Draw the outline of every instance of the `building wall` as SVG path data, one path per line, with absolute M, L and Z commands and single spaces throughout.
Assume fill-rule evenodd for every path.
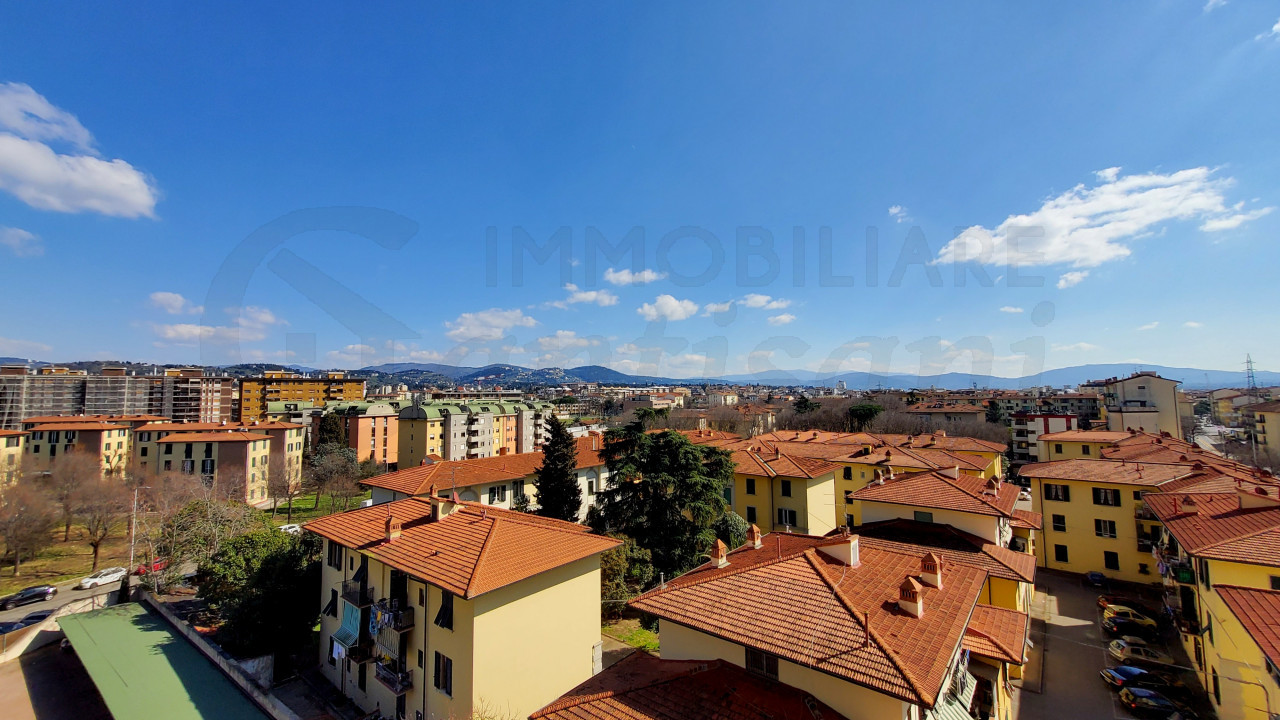
M 1141 426 L 1148 432 L 1169 432 L 1174 438 L 1183 439 L 1179 418 L 1177 382 L 1153 376 L 1144 375 L 1120 380 L 1105 385 L 1106 419 L 1110 430 L 1120 431 Z M 1145 412 L 1133 406 L 1143 403 L 1146 408 L 1155 407 L 1157 412 Z
M 1133 495 L 1147 489 L 1131 485 L 1048 480 L 1032 477 L 1030 481 L 1034 511 L 1043 514 L 1043 534 L 1036 544 L 1037 565 L 1077 573 L 1099 571 L 1112 578 L 1139 583 L 1159 582 L 1155 561 L 1150 550 L 1138 550 L 1138 520 L 1135 516 L 1142 502 Z M 1095 505 L 1092 492 L 1094 487 L 1119 491 L 1120 506 Z M 1045 500 L 1043 486 L 1047 483 L 1068 485 L 1070 502 Z M 1098 537 L 1095 528 L 1095 518 L 1115 522 L 1116 538 Z M 1120 569 L 1105 568 L 1105 552 L 1116 552 Z M 1067 562 L 1058 562 L 1055 557 L 1056 545 L 1066 545 L 1068 554 Z M 1054 530 L 1053 515 L 1062 515 L 1065 522 L 1065 531 Z M 1147 572 L 1142 572 L 1144 564 Z
M 1102 449 L 1113 447 L 1114 443 L 1104 442 L 1062 441 L 1038 439 L 1038 454 L 1040 462 L 1082 458 L 1089 459 L 1097 459 L 1102 457 Z
M 0 484 L 8 484 L 16 480 L 21 473 L 22 459 L 25 449 L 26 434 L 16 432 L 12 434 L 4 433 L 0 435 Z
M 1001 528 L 1000 519 L 992 516 L 961 512 L 945 509 L 921 507 L 879 502 L 861 501 L 859 524 L 870 523 L 899 518 L 914 519 L 916 512 L 932 513 L 932 522 L 936 524 L 948 525 L 977 536 L 995 544 L 1006 546 L 1011 530 Z
M 58 457 L 70 453 L 85 453 L 95 455 L 101 459 L 103 472 L 121 472 L 127 467 L 131 451 L 132 429 L 125 427 L 108 430 L 89 429 L 33 432 L 29 434 L 24 450 L 23 464 L 27 470 L 47 470 Z M 57 442 L 51 441 L 53 431 L 59 434 Z M 73 439 L 68 439 L 69 432 Z
M 817 478 L 806 480 L 797 480 L 797 484 L 802 484 L 804 493 L 806 494 L 807 528 L 806 532 L 810 534 L 824 535 L 843 524 L 843 517 L 836 512 L 834 472 L 829 472 Z M 839 504 L 843 508 L 843 501 Z

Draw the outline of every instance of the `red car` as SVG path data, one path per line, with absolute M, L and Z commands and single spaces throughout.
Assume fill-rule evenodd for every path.
M 167 568 L 167 560 L 163 559 L 156 559 L 149 567 L 145 564 L 139 565 L 132 574 L 140 576 L 150 573 L 157 573 L 162 571 Z

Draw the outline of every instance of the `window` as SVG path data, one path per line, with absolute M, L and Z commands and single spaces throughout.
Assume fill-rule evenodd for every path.
M 1120 568 L 1118 554 L 1112 551 L 1104 551 L 1104 568 L 1111 570 L 1119 570 Z
M 843 469 L 843 478 L 847 480 L 852 480 L 852 468 L 846 465 Z
M 1065 515 L 1055 514 L 1051 516 L 1052 518 L 1052 529 L 1057 532 L 1066 532 L 1066 524 Z
M 340 545 L 331 540 L 328 542 L 327 559 L 327 565 L 332 568 L 338 570 L 342 569 L 343 552 L 344 548 Z
M 1133 500 L 1142 500 L 1143 496 L 1143 492 L 1139 490 L 1135 490 L 1133 493 Z
M 1088 444 L 1083 444 L 1081 450 L 1082 455 L 1087 456 L 1091 456 L 1091 448 Z
M 163 471 L 171 471 L 172 467 L 172 464 L 170 460 L 164 460 L 163 463 Z
M 587 482 L 587 492 L 588 496 L 594 496 L 596 493 L 596 482 L 594 478 L 590 478 Z
M 419 607 L 426 608 L 426 588 L 421 586 L 418 590 L 418 603 Z
M 757 514 L 756 507 L 752 506 L 746 506 L 746 518 L 747 522 L 752 524 L 756 523 L 757 519 Z
M 1270 576 L 1270 588 L 1273 590 L 1280 590 L 1280 576 Z
M 1116 526 L 1113 520 L 1095 519 L 1095 535 L 1099 537 L 1108 538 L 1116 538 Z
M 360 663 L 358 667 L 358 673 L 357 682 L 358 688 L 362 691 L 366 691 L 367 679 L 367 671 L 368 663 Z
M 746 665 L 748 671 L 767 677 L 774 680 L 778 679 L 778 657 L 772 654 L 750 648 L 746 648 Z
M 435 688 L 447 695 L 452 696 L 452 660 L 438 652 L 434 652 L 434 662 L 433 683 Z
M 1213 619 L 1212 614 L 1206 612 L 1205 633 L 1209 641 L 1211 646 L 1215 645 L 1213 630 Z
M 1056 562 L 1065 563 L 1069 562 L 1068 557 L 1068 551 L 1067 546 L 1059 544 L 1054 546 L 1055 560 Z
M 851 514 L 845 514 L 845 521 L 846 527 L 851 528 L 855 526 L 855 517 Z
M 490 486 L 489 491 L 489 504 L 495 504 L 506 501 L 507 493 L 507 488 L 505 484 L 501 485 Z
M 453 621 L 454 597 L 451 593 L 441 590 L 441 604 L 433 623 L 441 628 L 453 630 Z
M 914 511 L 914 519 L 919 522 L 929 523 L 933 523 L 933 516 L 932 512 L 920 511 Z
M 789 480 L 782 480 L 781 483 L 780 495 L 783 497 L 792 497 L 792 482 Z
M 1058 454 L 1062 454 L 1063 452 L 1063 448 L 1062 444 L 1058 443 L 1056 444 L 1055 445 L 1054 452 Z
M 727 485 L 722 488 L 722 496 L 728 506 L 732 508 L 733 502 L 733 491 L 734 489 L 732 485 Z
M 147 457 L 148 453 L 148 448 L 144 446 L 140 448 L 140 456 L 143 457 Z
M 756 495 L 756 490 L 755 479 L 749 477 L 745 479 L 746 487 L 746 494 L 751 495 Z
M 1219 677 L 1215 667 L 1211 670 L 1212 676 L 1212 687 L 1215 704 L 1221 705 L 1221 697 Z
M 417 652 L 417 664 L 418 668 L 423 669 L 425 668 L 425 655 L 423 650 L 419 649 Z
M 779 525 L 795 527 L 797 515 L 795 510 L 783 508 L 778 508 L 777 512 Z
M 163 454 L 168 455 L 173 454 L 173 445 L 170 443 L 165 443 L 164 450 Z
M 1043 487 L 1044 500 L 1066 502 L 1070 502 L 1070 497 L 1069 486 L 1060 484 L 1052 484 L 1046 483 Z
M 1199 561 L 1199 567 L 1200 579 L 1203 586 L 1208 589 L 1212 589 L 1209 572 L 1209 565 L 1206 559 L 1201 558 Z
M 336 666 L 336 660 L 334 654 L 335 645 L 335 641 L 332 636 L 329 639 L 329 651 L 327 657 L 328 663 L 332 666 Z
M 1121 501 L 1119 489 L 1096 488 L 1092 488 L 1093 502 L 1096 505 L 1118 507 Z

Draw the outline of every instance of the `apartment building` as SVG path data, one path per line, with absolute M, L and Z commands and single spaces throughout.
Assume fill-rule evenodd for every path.
M 1280 676 L 1275 629 L 1280 610 L 1280 514 L 1280 489 L 1271 478 L 1260 478 L 1266 482 L 1243 482 L 1227 492 L 1169 493 L 1147 496 L 1147 505 L 1164 526 L 1157 550 L 1164 583 L 1166 605 L 1176 613 L 1182 642 L 1219 717 L 1269 720 L 1280 713 Z
M 902 412 L 932 421 L 952 422 L 963 421 L 984 421 L 986 411 L 984 407 L 958 403 L 940 402 L 930 403 L 919 403 L 906 407 Z
M 1267 401 L 1246 406 L 1241 409 L 1243 424 L 1258 447 L 1273 452 L 1280 451 L 1280 401 Z
M 752 441 L 740 441 L 723 448 L 730 451 L 735 466 L 733 484 L 724 489 L 725 502 L 739 515 L 751 524 L 764 524 L 778 531 L 822 535 L 839 527 L 835 510 L 835 475 L 839 466 L 821 459 L 791 456 Z
M 466 404 L 433 403 L 417 404 L 400 409 L 399 418 L 397 459 L 400 467 L 417 465 L 432 457 L 447 460 L 490 457 L 499 455 L 534 452 L 546 440 L 547 422 L 555 408 L 549 402 L 483 402 Z
M 286 371 L 267 371 L 261 377 L 243 378 L 240 382 L 239 413 L 238 419 L 243 422 L 268 419 L 272 402 L 310 402 L 317 406 L 332 402 L 364 400 L 364 381 L 347 377 L 345 372 L 336 371 L 307 375 Z
M 10 484 L 18 478 L 21 472 L 22 459 L 25 451 L 26 432 L 17 430 L 0 430 L 0 485 Z
M 301 425 L 281 422 L 243 423 L 149 423 L 134 431 L 132 465 L 142 474 L 176 471 L 200 475 L 204 480 L 236 488 L 244 487 L 233 492 L 234 497 L 244 496 L 247 502 L 260 502 L 267 498 L 267 483 L 271 472 L 286 472 L 292 487 L 300 487 L 304 444 L 304 430 Z M 218 440 L 205 440 L 205 436 L 229 436 Z M 259 444 L 265 438 L 265 446 Z
M 335 413 L 341 419 L 347 446 L 355 451 L 359 463 L 371 460 L 386 468 L 394 469 L 398 464 L 400 413 L 409 402 L 391 401 L 365 401 L 330 403 L 323 409 L 323 414 Z
M 1031 552 L 1030 532 L 1039 529 L 1039 515 L 1015 509 L 1022 488 L 996 478 L 984 479 L 963 474 L 955 467 L 944 469 L 898 474 L 883 472 L 867 486 L 846 496 L 848 515 L 855 525 L 908 517 L 921 522 L 949 525 L 1001 547 L 1015 547 L 1021 551 Z M 1015 541 L 1015 528 L 1019 531 Z
M 34 371 L 24 365 L 0 366 L 0 429 L 16 429 L 21 420 L 36 416 L 127 415 L 148 415 L 193 422 L 220 422 L 234 419 L 233 397 L 235 382 L 233 378 L 207 375 L 199 368 L 172 368 L 146 375 L 129 374 L 124 368 L 104 368 L 99 375 L 60 367 L 42 367 Z
M 132 430 L 128 425 L 93 421 L 89 422 L 55 422 L 32 425 L 29 430 L 22 464 L 25 471 L 44 471 L 49 469 L 54 461 L 60 454 L 81 453 L 101 457 L 103 473 L 118 473 L 126 469 L 129 460 L 132 438 Z
M 1011 416 L 1011 448 L 1014 463 L 1038 462 L 1042 459 L 1040 454 L 1039 439 L 1042 435 L 1078 430 L 1078 416 L 1070 414 L 1032 413 L 1020 412 Z
M 1156 372 L 1147 371 L 1135 373 L 1125 378 L 1112 378 L 1087 384 L 1100 390 L 1103 398 L 1103 414 L 1109 431 L 1124 431 L 1130 429 L 1154 433 L 1166 432 L 1178 439 L 1182 439 L 1179 404 L 1178 381 L 1160 377 Z
M 728 664 L 761 678 L 761 683 L 774 682 L 803 691 L 848 718 L 917 720 L 969 716 L 972 711 L 1002 720 L 1013 718 L 1008 686 L 1010 664 L 1022 664 L 1027 614 L 982 603 L 988 572 L 922 548 L 842 534 L 826 537 L 780 533 L 763 534 L 753 526 L 744 545 L 731 551 L 718 542 L 707 563 L 632 600 L 632 607 L 659 617 L 662 660 Z
M 372 501 L 377 504 L 418 496 L 452 497 L 455 493 L 463 501 L 507 509 L 513 508 L 519 497 L 526 496 L 531 504 L 537 505 L 537 494 L 532 484 L 536 470 L 543 465 L 542 451 L 526 453 L 459 460 L 443 460 L 412 466 L 363 480 L 362 484 L 372 489 Z M 577 480 L 582 492 L 582 504 L 579 519 L 584 520 L 596 497 L 608 481 L 609 473 L 599 454 L 604 439 L 599 432 L 576 438 Z
M 1116 447 L 1118 443 L 1131 437 L 1135 433 L 1127 431 L 1095 430 L 1080 430 L 1076 429 L 1040 434 L 1037 438 L 1037 453 L 1039 462 L 1079 458 L 1088 459 L 1102 458 L 1106 449 Z
M 485 709 L 513 717 L 526 717 L 600 671 L 602 663 L 600 635 L 600 553 L 619 545 L 619 541 L 591 534 L 583 526 L 472 503 L 415 497 L 320 518 L 303 527 L 325 539 L 326 558 L 321 577 L 320 672 L 362 711 L 400 718 L 468 718 Z

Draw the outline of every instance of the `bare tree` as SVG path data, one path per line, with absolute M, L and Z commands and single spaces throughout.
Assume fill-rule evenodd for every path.
M 344 473 L 334 477 L 329 484 L 329 490 L 331 498 L 331 506 L 336 508 L 340 501 L 342 510 L 348 510 L 351 499 L 363 493 L 357 475 Z
M 98 566 L 101 546 L 109 536 L 112 528 L 129 514 L 131 507 L 131 499 L 130 492 L 118 478 L 111 476 L 104 477 L 100 477 L 81 486 L 75 493 L 75 510 L 88 535 L 88 541 L 93 550 L 93 570 L 97 570 Z
M 23 558 L 30 558 L 42 548 L 50 544 L 50 531 L 56 521 L 57 513 L 46 494 L 29 483 L 20 481 L 4 488 L 0 497 L 0 537 L 4 542 L 6 550 L 11 556 L 15 578 L 20 574 L 20 564 Z
M 68 541 L 70 529 L 77 509 L 77 495 L 81 487 L 101 479 L 103 475 L 101 460 L 96 453 L 73 452 L 60 455 L 52 463 L 47 474 L 43 476 L 42 485 L 59 509 L 64 529 L 63 542 Z
M 293 469 L 288 466 L 281 455 L 272 455 L 270 459 L 267 474 L 267 490 L 272 502 L 272 519 L 276 516 L 279 504 L 283 501 L 287 504 L 287 522 L 292 523 L 292 501 L 301 492 L 301 483 Z

